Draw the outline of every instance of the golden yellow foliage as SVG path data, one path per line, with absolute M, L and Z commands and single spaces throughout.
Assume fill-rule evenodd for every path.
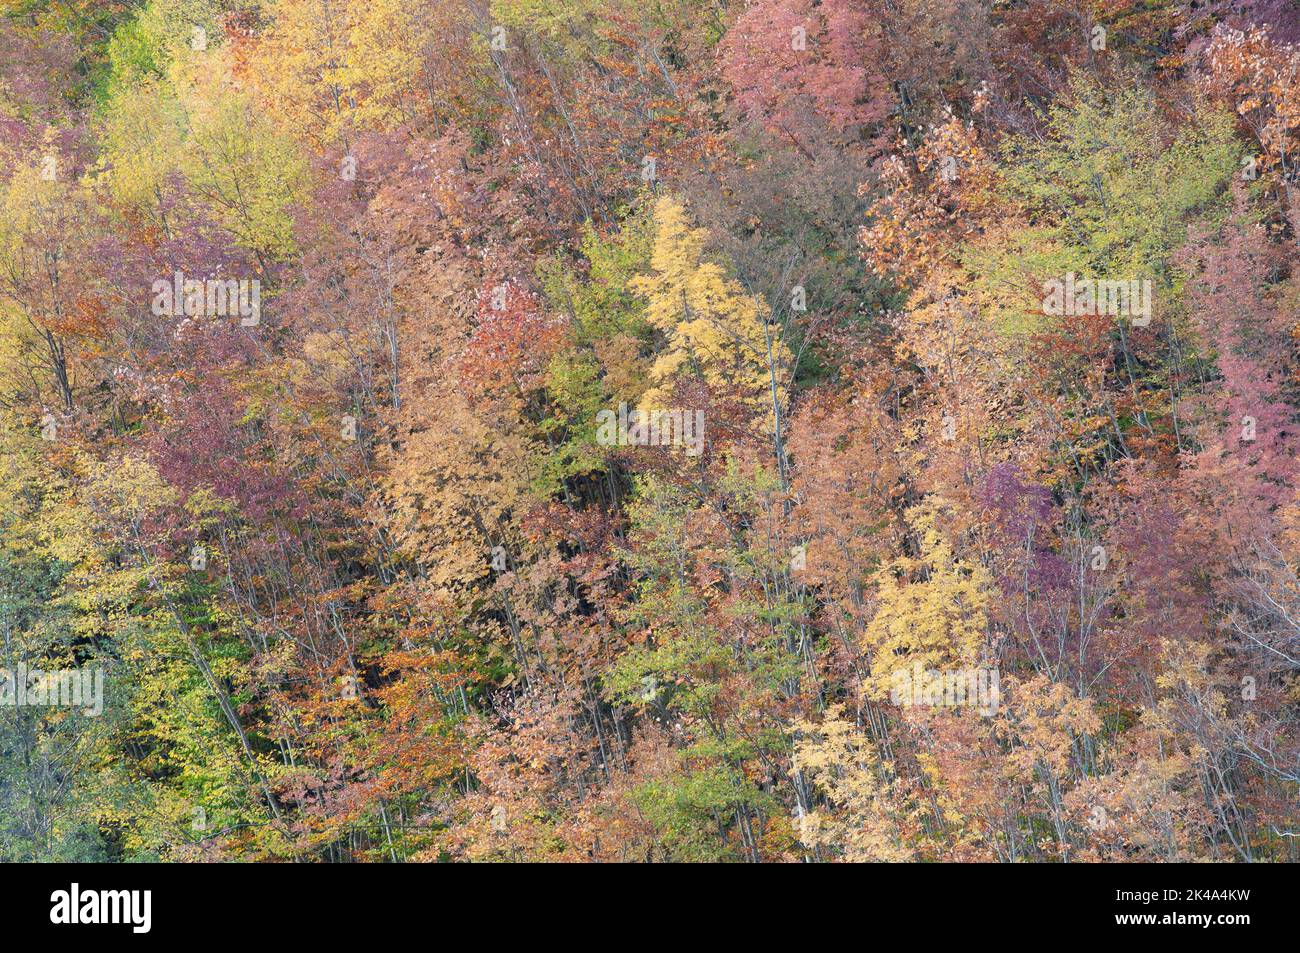
M 908 519 L 918 538 L 920 556 L 900 556 L 883 565 L 874 576 L 880 605 L 864 633 L 863 644 L 872 664 L 865 691 L 871 698 L 886 699 L 894 672 L 918 665 L 933 670 L 977 665 L 988 636 L 987 613 L 991 602 L 992 580 L 985 567 L 956 557 L 937 522 L 938 503 L 930 502 L 908 510 Z
M 666 344 L 651 368 L 652 387 L 641 399 L 647 409 L 665 406 L 671 390 L 671 379 L 684 369 L 694 370 L 711 383 L 739 388 L 756 406 L 770 405 L 773 373 L 780 382 L 792 359 L 778 327 L 767 323 L 769 311 L 765 303 L 747 292 L 717 264 L 704 259 L 707 230 L 692 227 L 685 207 L 673 197 L 659 198 L 654 208 L 655 238 L 651 261 L 653 274 L 632 279 L 630 289 L 649 298 L 648 321 L 665 335 Z M 785 389 L 778 385 L 778 400 Z

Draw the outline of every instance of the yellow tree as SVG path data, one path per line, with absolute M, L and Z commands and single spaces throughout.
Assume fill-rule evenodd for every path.
M 913 811 L 898 790 L 874 745 L 852 721 L 845 717 L 843 706 L 831 706 L 822 722 L 796 722 L 795 768 L 804 772 L 827 801 L 826 807 L 795 815 L 797 832 L 802 843 L 811 849 L 824 848 L 841 853 L 848 862 L 906 862 L 914 859 L 914 852 L 906 840 L 914 831 Z
M 667 195 L 656 202 L 654 210 L 655 236 L 651 259 L 652 274 L 632 279 L 630 289 L 648 298 L 647 320 L 664 335 L 665 343 L 651 369 L 652 386 L 641 399 L 647 409 L 666 406 L 673 378 L 683 370 L 694 371 L 711 384 L 741 391 L 757 410 L 767 406 L 772 414 L 771 426 L 779 428 L 793 358 L 776 325 L 767 322 L 769 311 L 765 303 L 745 291 L 719 264 L 705 260 L 706 229 L 693 228 L 684 205 Z
M 172 227 L 167 206 L 167 179 L 179 170 L 184 143 L 186 117 L 173 89 L 164 82 L 149 81 L 117 91 L 113 101 L 114 108 L 106 113 L 101 130 L 102 152 L 101 175 L 111 194 L 121 205 L 140 214 L 149 224 L 167 231 Z
M 866 687 L 868 695 L 879 700 L 888 697 L 894 673 L 920 665 L 922 669 L 940 670 L 979 664 L 988 638 L 987 612 L 991 602 L 992 580 L 985 567 L 956 557 L 938 524 L 939 504 L 932 502 L 909 509 L 907 518 L 918 539 L 918 556 L 901 556 L 883 565 L 875 575 L 879 605 L 864 634 L 863 643 L 869 656 L 871 668 Z
M 420 85 L 425 53 L 432 37 L 432 24 L 414 5 L 391 0 L 354 4 L 329 0 L 282 0 L 273 7 L 273 26 L 254 51 L 250 73 L 265 101 L 288 128 L 298 130 L 319 148 L 340 140 L 347 144 L 356 129 L 389 128 L 412 119 L 416 97 L 429 95 Z
M 181 98 L 189 113 L 189 133 L 181 166 L 190 188 L 206 205 L 214 219 L 234 237 L 236 244 L 255 253 L 264 269 L 270 260 L 281 260 L 294 250 L 292 207 L 306 192 L 308 180 L 306 164 L 294 143 L 284 136 L 258 111 L 252 99 L 219 74 L 199 71 Z

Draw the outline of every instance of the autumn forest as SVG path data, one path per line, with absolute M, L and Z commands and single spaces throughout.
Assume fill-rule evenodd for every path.
M 1300 6 L 1283 0 L 0 0 L 0 862 L 1295 862 L 1300 851 Z

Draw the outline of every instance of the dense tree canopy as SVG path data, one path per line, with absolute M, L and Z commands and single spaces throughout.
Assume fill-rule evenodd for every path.
M 1296 861 L 1300 840 L 1300 12 L 1295 4 L 941 0 L 573 0 L 0 0 L 0 860 L 593 861 Z M 49 695 L 60 672 L 91 692 L 74 705 Z

